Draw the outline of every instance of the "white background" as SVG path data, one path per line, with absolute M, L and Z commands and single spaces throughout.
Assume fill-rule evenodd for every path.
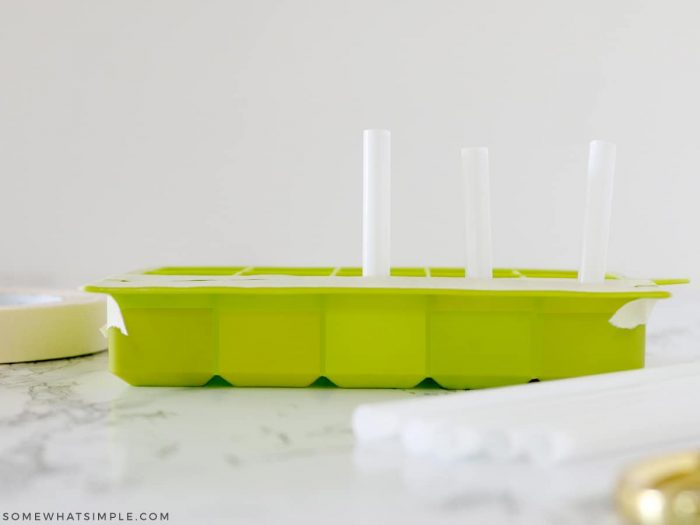
M 495 265 L 575 268 L 579 261 L 588 141 L 597 138 L 618 143 L 618 164 L 609 268 L 636 276 L 700 276 L 699 200 L 700 176 L 700 5 L 696 0 L 674 1 L 336 1 L 52 1 L 2 0 L 0 12 L 0 284 L 73 285 L 139 267 L 170 264 L 222 264 L 359 265 L 361 257 L 361 129 L 390 127 L 393 139 L 393 262 L 398 265 L 462 265 L 464 252 L 459 166 L 460 145 L 487 145 L 491 151 Z

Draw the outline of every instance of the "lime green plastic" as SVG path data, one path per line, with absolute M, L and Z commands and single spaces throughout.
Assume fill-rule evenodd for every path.
M 85 287 L 87 291 L 109 293 L 119 305 L 128 335 L 114 327 L 109 329 L 110 365 L 113 372 L 132 385 L 202 386 L 217 375 L 236 386 L 304 387 L 323 377 L 340 387 L 410 388 L 429 378 L 448 389 L 479 388 L 639 368 L 644 366 L 645 326 L 621 330 L 608 321 L 621 306 L 637 298 L 664 298 L 670 295 L 650 282 L 637 291 L 603 293 L 510 290 L 506 291 L 448 290 L 419 287 L 407 289 L 317 288 L 156 287 L 114 288 L 106 281 Z M 193 282 L 206 276 L 244 275 L 359 276 L 360 268 L 313 268 L 167 267 L 139 274 L 191 276 Z M 495 269 L 494 277 L 575 279 L 577 272 L 567 271 Z M 464 270 L 456 268 L 394 268 L 391 275 L 413 277 L 464 277 Z

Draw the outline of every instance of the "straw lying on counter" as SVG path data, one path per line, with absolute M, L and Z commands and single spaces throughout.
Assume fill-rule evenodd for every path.
M 700 374 L 700 365 L 679 365 L 598 375 L 477 391 L 456 393 L 451 395 L 439 396 L 407 401 L 362 405 L 357 408 L 353 416 L 353 428 L 359 441 L 370 441 L 397 437 L 409 422 L 415 419 L 426 419 L 450 417 L 457 413 L 468 414 L 473 410 L 530 401 L 541 402 L 560 396 L 571 396 L 591 392 L 612 392 L 620 388 L 630 388 L 654 382 L 660 382 L 670 379 Z
M 463 393 L 427 399 L 359 406 L 354 415 L 353 426 L 358 441 L 365 442 L 385 438 L 399 438 L 406 452 L 444 459 L 461 459 L 476 456 L 485 456 L 500 460 L 520 458 L 545 463 L 578 459 L 651 444 L 670 439 L 685 439 L 700 436 L 700 412 L 688 401 L 700 395 L 700 363 L 665 367 Z

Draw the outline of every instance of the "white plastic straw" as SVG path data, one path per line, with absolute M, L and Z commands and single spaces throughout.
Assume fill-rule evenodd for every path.
M 591 406 L 587 403 L 573 404 L 572 412 L 557 419 L 547 418 L 549 423 L 534 425 L 527 429 L 515 429 L 515 435 L 521 435 L 523 458 L 538 463 L 557 463 L 597 457 L 620 451 L 644 448 L 674 441 L 697 440 L 700 436 L 700 413 L 692 401 L 700 396 L 700 382 L 696 376 L 659 385 L 651 384 L 633 393 L 622 392 L 607 398 L 598 406 Z
M 557 400 L 561 401 L 573 396 L 595 393 L 613 392 L 622 388 L 630 388 L 642 385 L 662 382 L 700 374 L 700 362 L 694 363 L 604 374 L 561 380 L 459 393 L 454 393 L 417 399 L 359 405 L 353 415 L 353 429 L 357 440 L 365 442 L 398 437 L 410 422 L 421 419 L 430 420 L 453 420 L 461 417 L 474 418 L 476 410 L 481 411 L 485 410 L 494 411 L 501 407 L 509 407 L 517 403 Z
M 363 276 L 374 277 L 385 277 L 390 275 L 390 237 L 391 199 L 390 195 L 391 181 L 390 132 L 386 130 L 364 130 L 363 139 L 363 151 L 364 155 L 363 170 L 364 191 L 363 202 Z
M 467 278 L 489 279 L 492 277 L 492 249 L 490 203 L 489 172 L 489 162 L 488 149 L 483 147 L 461 148 L 462 175 L 464 180 L 466 216 L 466 274 Z
M 584 225 L 582 256 L 579 277 L 580 283 L 599 283 L 605 280 L 611 213 L 616 154 L 616 146 L 611 143 L 596 140 L 591 142 L 590 147 L 587 184 L 587 192 Z
M 618 386 L 613 389 L 592 389 L 579 395 L 553 396 L 547 399 L 514 401 L 508 404 L 481 407 L 465 412 L 455 412 L 448 418 L 445 413 L 440 420 L 419 418 L 406 424 L 401 434 L 404 450 L 413 455 L 425 455 L 444 460 L 456 460 L 479 456 L 500 460 L 524 459 L 539 463 L 554 463 L 594 457 L 622 450 L 659 444 L 669 440 L 697 439 L 700 435 L 700 413 L 690 400 L 700 397 L 700 366 L 694 365 L 683 365 L 685 375 L 673 377 L 669 376 L 646 382 Z
M 682 365 L 684 375 L 673 377 L 669 376 L 646 382 L 618 386 L 613 389 L 592 389 L 579 395 L 570 395 L 530 401 L 515 401 L 507 405 L 500 404 L 463 413 L 456 413 L 439 421 L 422 419 L 406 424 L 401 436 L 404 449 L 411 454 L 427 455 L 444 460 L 456 460 L 480 455 L 501 460 L 520 458 L 539 463 L 554 463 L 594 457 L 623 450 L 660 444 L 670 439 L 675 440 L 697 439 L 700 435 L 700 413 L 691 401 L 700 395 L 700 367 L 696 364 Z

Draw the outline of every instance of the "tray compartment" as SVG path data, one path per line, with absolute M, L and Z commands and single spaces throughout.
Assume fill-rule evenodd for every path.
M 323 316 L 322 298 L 305 295 L 230 295 L 220 297 L 218 320 L 219 331 L 218 374 L 232 384 L 238 386 L 283 386 L 287 387 L 306 386 L 314 382 L 321 374 L 321 340 Z
M 555 298 L 542 298 L 540 330 L 541 350 L 538 375 L 540 379 L 552 379 L 641 368 L 644 366 L 645 324 L 632 329 L 622 329 L 614 327 L 608 321 L 616 311 L 630 300 L 600 297 L 595 299 Z
M 326 300 L 325 333 L 325 358 L 324 375 L 340 387 L 380 387 L 389 384 L 396 388 L 406 388 L 414 386 L 426 377 L 426 300 L 425 296 L 372 294 L 367 295 L 353 294 L 349 295 L 330 295 Z
M 213 297 L 206 295 L 166 295 L 125 295 L 117 298 L 128 334 L 124 335 L 116 328 L 110 328 L 109 339 L 111 368 L 114 373 L 133 385 L 162 386 L 190 386 L 203 385 L 210 380 L 216 367 L 214 348 L 215 311 Z
M 536 376 L 535 363 L 535 330 L 533 313 L 537 300 L 528 298 L 510 298 L 445 296 L 433 298 L 429 321 L 430 341 L 429 375 L 441 386 L 452 389 L 479 388 L 527 382 Z

